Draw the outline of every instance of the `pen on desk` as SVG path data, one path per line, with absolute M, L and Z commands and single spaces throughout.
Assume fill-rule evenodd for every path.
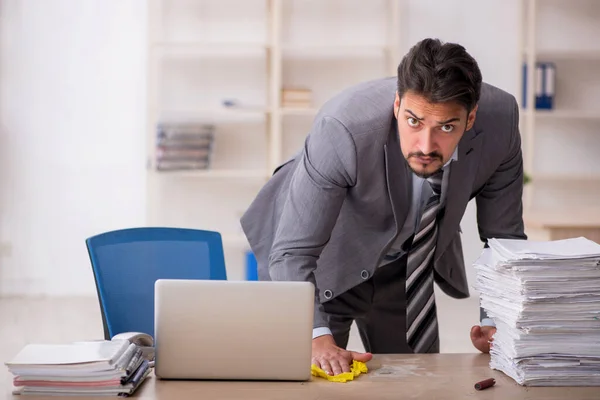
M 476 390 L 483 390 L 492 386 L 494 386 L 495 382 L 495 379 L 493 378 L 488 378 L 490 379 L 483 380 L 474 384 L 474 386 Z
M 132 384 L 135 387 L 139 382 L 142 378 L 149 367 L 148 366 L 148 361 L 144 360 L 140 366 L 138 368 L 132 378 L 128 383 Z

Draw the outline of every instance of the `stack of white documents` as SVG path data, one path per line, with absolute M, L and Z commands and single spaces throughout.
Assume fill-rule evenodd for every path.
M 142 357 L 142 352 L 138 346 L 125 340 L 112 340 L 110 341 L 78 342 L 67 344 L 28 344 L 10 361 L 5 363 L 14 376 L 13 383 L 15 387 L 14 394 L 50 396 L 54 395 L 73 396 L 131 396 L 151 372 L 148 361 Z
M 600 245 L 585 238 L 579 238 L 541 242 L 505 239 L 492 239 L 488 241 L 490 249 L 485 249 L 474 265 L 477 272 L 476 288 L 480 293 L 482 307 L 496 324 L 497 330 L 492 342 L 490 367 L 505 373 L 521 385 L 534 386 L 600 386 Z

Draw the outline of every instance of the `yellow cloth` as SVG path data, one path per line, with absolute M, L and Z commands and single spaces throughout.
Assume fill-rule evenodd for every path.
M 354 380 L 354 378 L 362 373 L 367 373 L 368 369 L 365 363 L 355 360 L 354 359 L 350 372 L 343 372 L 339 374 L 331 376 L 326 373 L 325 371 L 313 364 L 312 363 L 311 370 L 311 374 L 328 380 L 334 382 L 340 382 L 344 383 L 351 380 Z

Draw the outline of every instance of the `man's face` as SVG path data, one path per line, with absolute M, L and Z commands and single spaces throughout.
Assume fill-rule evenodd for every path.
M 450 158 L 465 131 L 471 129 L 475 120 L 476 106 L 468 115 L 465 107 L 458 103 L 430 103 L 423 97 L 411 91 L 405 93 L 401 100 L 396 93 L 394 112 L 397 117 L 400 142 L 403 154 L 414 173 L 418 176 L 426 178 L 439 171 Z

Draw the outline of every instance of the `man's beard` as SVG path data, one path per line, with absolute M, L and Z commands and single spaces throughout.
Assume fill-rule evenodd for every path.
M 424 172 L 416 171 L 409 162 L 408 165 L 412 172 L 419 177 L 423 179 L 426 179 L 434 175 L 440 171 L 443 167 L 443 159 L 442 155 L 437 152 L 433 152 L 428 154 L 423 154 L 425 153 L 418 151 L 420 152 L 413 152 L 408 154 L 407 161 L 413 157 L 417 158 L 418 157 L 428 157 L 434 160 L 440 160 L 442 163 L 439 168 L 434 171 L 430 172 Z

